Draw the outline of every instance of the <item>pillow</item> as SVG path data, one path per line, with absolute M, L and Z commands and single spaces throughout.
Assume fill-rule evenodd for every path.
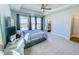
M 27 33 L 24 38 L 25 42 L 25 43 L 29 42 L 29 38 L 28 38 L 30 34 L 28 33 Z
M 10 40 L 11 42 L 15 40 L 16 38 L 16 33 L 15 35 L 11 35 Z

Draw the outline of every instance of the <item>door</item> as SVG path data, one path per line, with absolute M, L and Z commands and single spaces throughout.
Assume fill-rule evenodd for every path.
M 48 22 L 48 32 L 51 32 L 51 19 L 49 17 Z
M 72 21 L 72 34 L 71 35 L 75 37 L 79 37 L 79 15 L 74 15 Z

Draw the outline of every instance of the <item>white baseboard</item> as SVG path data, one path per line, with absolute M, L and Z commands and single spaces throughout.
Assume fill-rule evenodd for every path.
M 69 40 L 70 38 L 63 35 L 57 33 L 51 32 L 51 33 L 61 37 L 65 39 Z

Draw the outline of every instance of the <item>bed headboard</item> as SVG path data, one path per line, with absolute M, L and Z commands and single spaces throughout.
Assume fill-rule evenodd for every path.
M 9 34 L 7 35 L 11 35 L 9 36 L 16 34 L 16 27 L 14 26 L 12 27 L 8 27 L 8 32 Z
M 10 36 L 16 34 L 16 28 L 17 27 L 14 26 L 6 28 L 6 45 L 7 45 L 9 41 L 10 43 Z

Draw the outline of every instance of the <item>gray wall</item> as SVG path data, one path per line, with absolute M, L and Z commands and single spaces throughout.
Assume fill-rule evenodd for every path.
M 2 41 L 4 42 L 2 42 L 4 46 L 6 44 L 5 31 L 5 21 L 8 16 L 11 16 L 11 14 L 9 6 L 6 4 L 0 4 L 0 15 L 1 19 L 0 17 L 1 24 L 1 28 L 2 32 L 1 30 L 2 34 Z
M 14 18 L 15 26 L 17 25 L 16 22 L 17 19 L 16 14 L 19 14 L 23 16 L 27 16 L 29 20 L 30 16 L 35 17 L 35 16 L 40 17 L 44 16 L 43 15 L 42 13 L 38 13 L 34 11 L 30 11 L 32 12 L 32 14 L 27 12 L 30 10 L 26 11 L 28 10 L 24 11 L 26 10 L 22 11 L 24 12 L 20 11 L 11 10 L 11 13 L 13 20 Z
M 76 6 L 62 10 L 55 12 L 49 15 L 46 16 L 50 16 L 52 21 L 52 32 L 50 33 L 54 33 L 65 38 L 69 40 L 71 31 L 71 16 L 75 14 L 75 13 L 79 13 L 79 5 Z
M 0 23 L 0 45 L 2 45 L 2 33 L 1 33 L 1 23 Z M 1 21 L 0 21 L 1 22 Z
M 23 11 L 24 12 L 12 10 L 11 11 L 12 18 L 15 20 L 15 26 L 16 24 L 16 14 L 19 14 L 23 16 L 33 16 L 42 17 L 42 14 L 40 13 L 34 12 L 34 15 L 29 14 L 31 13 L 25 13 L 29 11 L 26 10 L 25 12 Z M 31 12 L 33 12 L 32 10 Z

